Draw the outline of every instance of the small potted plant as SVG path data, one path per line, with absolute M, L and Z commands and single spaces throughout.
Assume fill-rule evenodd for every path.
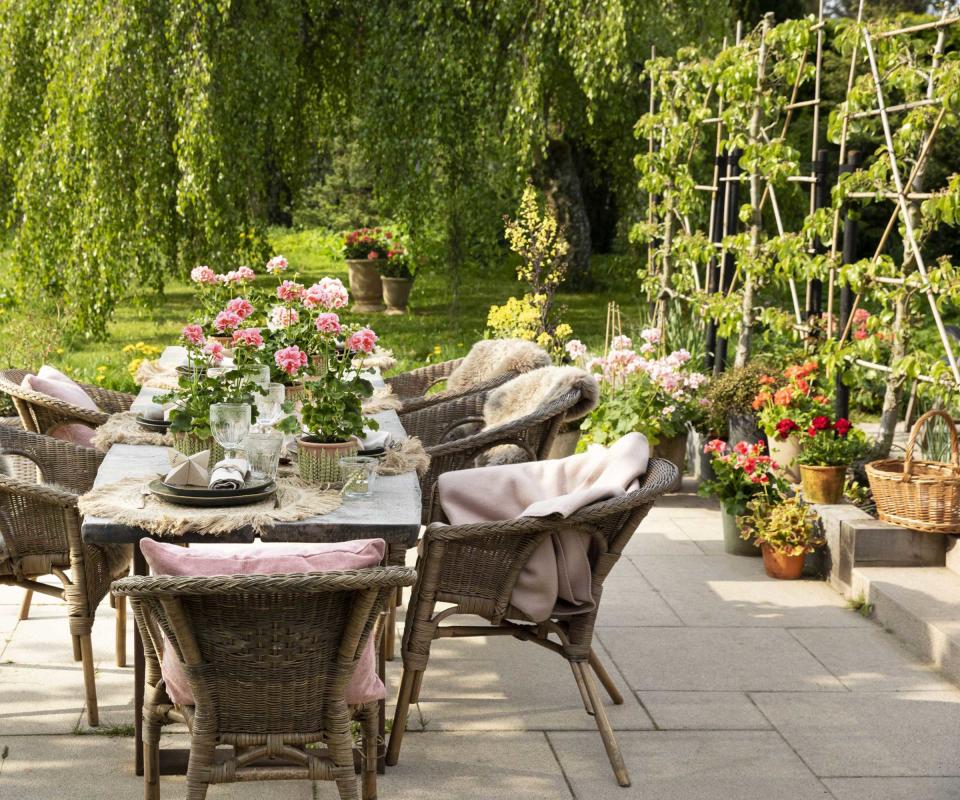
M 301 413 L 304 433 L 298 441 L 298 462 L 300 477 L 309 482 L 334 482 L 340 479 L 339 461 L 341 457 L 356 455 L 365 430 L 378 428 L 375 420 L 365 418 L 362 409 L 362 400 L 371 396 L 373 391 L 372 383 L 360 376 L 361 369 L 352 369 L 351 363 L 354 357 L 362 358 L 373 350 L 378 337 L 370 328 L 361 328 L 345 336 L 344 345 L 351 357 L 341 356 L 334 352 L 335 340 L 317 325 L 318 346 L 328 348 L 328 367 L 306 383 Z M 343 332 L 338 321 L 338 332 Z
M 752 556 L 757 555 L 757 551 L 741 539 L 737 518 L 746 512 L 748 503 L 756 498 L 761 497 L 772 503 L 782 500 L 787 490 L 787 485 L 773 459 L 764 454 L 764 447 L 762 443 L 739 442 L 731 448 L 724 441 L 717 439 L 705 444 L 704 451 L 712 456 L 711 462 L 715 477 L 702 483 L 699 489 L 701 495 L 714 496 L 720 501 L 724 536 L 724 551 L 730 554 Z
M 746 366 L 727 370 L 712 378 L 705 394 L 706 427 L 732 442 L 746 441 L 751 443 L 764 440 L 764 436 L 758 425 L 753 403 L 762 386 L 761 379 L 770 372 L 770 365 L 761 358 L 749 362 Z
M 634 351 L 632 339 L 623 335 L 614 337 L 610 350 L 606 355 L 591 362 L 591 369 L 596 372 L 601 388 L 601 401 L 581 425 L 581 448 L 591 443 L 609 444 L 629 432 L 638 431 L 645 435 L 653 447 L 653 455 L 668 460 L 677 465 L 682 476 L 685 462 L 688 425 L 699 420 L 703 412 L 702 391 L 707 377 L 690 369 L 690 354 L 685 350 L 677 350 L 659 358 L 654 357 L 656 348 L 660 341 L 660 331 L 654 327 L 641 332 L 642 345 Z
M 342 243 L 342 252 L 348 266 L 350 291 L 354 299 L 354 309 L 359 312 L 379 312 L 384 310 L 383 298 L 383 288 L 380 269 L 387 259 L 387 252 L 393 248 L 394 232 L 377 227 L 358 229 L 344 233 Z
M 793 364 L 778 374 L 762 375 L 759 380 L 762 387 L 753 400 L 752 407 L 757 413 L 760 426 L 768 438 L 770 454 L 781 466 L 788 478 L 795 482 L 800 480 L 799 465 L 795 462 L 800 449 L 800 435 L 810 424 L 814 417 L 823 415 L 828 412 L 828 397 L 816 392 L 817 364 L 814 360 L 801 364 Z
M 771 502 L 767 497 L 759 496 L 748 503 L 746 513 L 738 519 L 743 540 L 752 540 L 755 546 L 760 548 L 766 573 L 770 577 L 783 580 L 792 580 L 800 577 L 804 566 L 805 555 L 813 551 L 824 542 L 816 533 L 815 516 L 807 505 L 803 504 L 797 496 Z
M 797 460 L 800 466 L 802 493 L 807 502 L 821 504 L 838 504 L 842 499 L 846 473 L 848 466 L 867 452 L 868 444 L 864 433 L 856 429 L 848 419 L 840 418 L 835 421 L 824 415 L 813 418 L 802 441 Z
M 412 267 L 412 260 L 410 254 L 395 238 L 386 254 L 386 261 L 379 266 L 383 291 L 382 298 L 387 307 L 386 314 L 395 315 L 406 313 L 414 278 Z

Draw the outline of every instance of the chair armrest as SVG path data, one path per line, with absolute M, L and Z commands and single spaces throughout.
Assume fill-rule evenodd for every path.
M 129 411 L 134 400 L 134 396 L 129 394 L 88 385 L 84 385 L 84 389 L 87 393 L 100 409 L 108 414 Z
M 46 484 L 32 483 L 12 476 L 0 475 L 0 491 L 12 495 L 18 495 L 43 504 L 64 509 L 76 509 L 78 496 L 73 493 L 62 488 Z

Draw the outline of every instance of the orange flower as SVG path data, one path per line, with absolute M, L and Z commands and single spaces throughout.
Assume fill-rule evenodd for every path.
M 789 365 L 784 371 L 784 376 L 790 379 L 797 378 L 802 368 L 798 365 Z
M 823 395 L 817 395 L 813 397 L 814 402 L 821 404 L 827 404 L 830 399 Z
M 752 407 L 754 410 L 758 410 L 772 398 L 769 392 L 761 392 L 757 394 L 752 403 Z
M 803 394 L 808 395 L 810 390 L 810 387 L 806 380 L 802 378 L 798 378 L 796 382 L 797 387 Z
M 773 398 L 774 402 L 778 405 L 787 406 L 792 402 L 793 394 L 789 388 L 783 388 L 774 393 Z
M 767 375 L 763 375 L 765 376 L 760 377 L 758 381 L 760 385 L 771 385 L 777 382 L 774 377 Z

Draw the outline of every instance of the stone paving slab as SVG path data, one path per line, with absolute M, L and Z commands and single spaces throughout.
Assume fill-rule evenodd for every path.
M 627 558 L 621 558 L 616 564 L 605 582 L 603 598 L 597 620 L 597 627 L 634 627 L 682 625 L 682 621 L 658 592 L 647 582 L 633 562 Z
M 702 555 L 702 551 L 674 519 L 655 517 L 656 518 L 644 520 L 624 550 L 624 554 L 630 556 L 663 555 L 686 555 L 691 556 Z
M 642 691 L 637 693 L 637 697 L 660 730 L 770 730 L 770 724 L 745 692 L 727 691 Z
M 785 693 L 760 693 L 751 695 L 758 707 L 814 772 L 824 777 L 937 776 L 960 777 L 960 759 L 957 754 L 960 740 L 960 691 L 946 692 L 895 692 L 879 693 L 853 692 L 840 695 Z
M 829 800 L 830 795 L 815 775 L 811 773 L 776 732 L 749 731 L 689 732 L 662 731 L 653 733 L 623 732 L 618 738 L 633 785 L 626 790 L 614 782 L 599 738 L 577 733 L 550 733 L 551 742 L 577 797 L 593 800 L 772 800 Z
M 960 795 L 960 778 L 826 778 L 824 783 L 836 800 L 956 800 Z
M 596 634 L 633 690 L 762 691 L 844 691 L 842 684 L 797 642 L 786 630 L 771 628 L 612 628 L 599 630 Z

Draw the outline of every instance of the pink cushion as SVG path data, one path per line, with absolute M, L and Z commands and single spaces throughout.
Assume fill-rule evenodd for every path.
M 54 368 L 44 365 L 41 369 L 39 375 L 25 375 L 21 382 L 22 387 L 90 411 L 98 411 L 96 404 L 76 382 Z M 94 427 L 81 423 L 63 423 L 46 432 L 50 436 L 79 445 L 89 447 L 95 431 Z
M 184 576 L 220 576 L 250 574 L 306 573 L 357 569 L 378 566 L 382 561 L 387 546 L 382 539 L 357 540 L 348 542 L 311 544 L 192 545 L 189 549 L 144 538 L 140 543 L 141 550 L 153 574 Z M 346 702 L 355 705 L 385 698 L 385 687 L 377 674 L 373 640 L 369 639 L 346 690 Z M 161 668 L 167 692 L 175 704 L 194 705 L 193 695 L 179 660 L 171 649 L 163 657 Z

